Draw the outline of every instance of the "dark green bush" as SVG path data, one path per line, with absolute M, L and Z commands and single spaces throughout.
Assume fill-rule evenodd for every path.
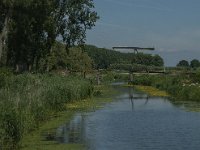
M 200 70 L 199 69 L 194 73 L 196 74 L 191 75 L 191 78 L 193 82 L 197 82 L 200 83 Z
M 153 85 L 154 81 L 155 80 L 153 76 L 147 75 L 142 75 L 138 76 L 134 76 L 133 79 L 133 81 L 129 83 L 131 84 L 138 85 L 150 86 Z

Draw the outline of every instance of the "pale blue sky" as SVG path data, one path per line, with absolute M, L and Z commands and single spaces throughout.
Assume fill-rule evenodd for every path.
M 200 0 L 94 0 L 95 5 L 95 9 L 98 13 L 101 19 L 96 23 L 96 27 L 92 30 L 88 32 L 87 37 L 87 43 L 95 45 L 99 47 L 111 48 L 113 46 L 135 46 L 148 47 L 152 46 L 156 48 L 155 53 L 160 54 L 164 58 L 166 66 L 172 66 L 176 65 L 179 60 L 183 59 L 190 60 L 195 58 L 200 60 Z

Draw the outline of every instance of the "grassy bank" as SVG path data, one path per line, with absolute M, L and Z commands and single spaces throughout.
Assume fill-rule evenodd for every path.
M 19 148 L 22 139 L 26 135 L 35 130 L 37 130 L 40 125 L 49 120 L 55 117 L 58 113 L 67 109 L 65 105 L 67 103 L 71 103 L 75 101 L 79 101 L 86 98 L 90 97 L 93 93 L 93 87 L 89 81 L 78 77 L 64 77 L 56 75 L 42 74 L 44 75 L 39 74 L 33 75 L 34 74 L 29 74 L 13 75 L 7 71 L 1 71 L 0 74 L 0 138 L 0 147 L 3 149 L 15 149 Z
M 58 127 L 65 122 L 67 122 L 73 117 L 73 113 L 68 111 L 65 111 L 58 113 L 57 116 L 52 117 L 51 119 L 46 122 L 42 124 L 34 131 L 24 136 L 21 143 L 20 149 L 25 150 L 36 150 L 34 149 L 41 150 L 52 150 L 57 149 L 61 150 L 63 149 L 80 150 L 84 150 L 84 145 L 74 144 L 58 144 L 58 143 L 54 141 L 48 140 L 45 138 L 47 137 L 42 134 L 54 135 L 56 131 L 57 126 Z
M 163 90 L 167 92 L 174 100 L 185 101 L 195 101 L 200 102 L 200 85 L 198 79 L 195 75 L 191 76 L 185 75 L 179 76 L 161 75 L 142 75 L 138 76 L 135 76 L 133 82 L 129 83 L 132 85 L 141 85 L 144 87 L 139 87 L 139 88 L 148 92 L 150 89 L 143 86 L 151 86 L 160 90 Z
M 161 90 L 151 86 L 147 86 L 140 84 L 141 85 L 130 84 L 126 85 L 122 85 L 125 87 L 131 87 L 135 88 L 135 89 L 140 91 L 146 93 L 151 96 L 162 97 L 169 97 L 169 94 L 165 91 Z
M 23 141 L 22 142 L 22 149 L 25 150 L 36 150 L 34 149 L 41 150 L 52 150 L 56 149 L 63 150 L 61 149 L 78 150 L 82 150 L 86 149 L 86 146 L 81 144 L 60 144 L 55 141 L 47 141 L 44 136 L 41 136 L 45 133 L 47 133 L 51 135 L 51 136 L 55 136 L 56 130 L 58 127 L 64 123 L 67 124 L 72 118 L 75 113 L 79 112 L 83 112 L 94 111 L 99 108 L 103 107 L 104 104 L 112 101 L 112 95 L 116 94 L 115 93 L 113 89 L 108 86 L 96 86 L 94 91 L 97 95 L 94 97 L 89 99 L 85 99 L 80 101 L 75 101 L 65 104 L 66 109 L 67 110 L 60 113 L 55 117 L 50 120 L 46 123 L 45 123 L 39 128 L 34 132 L 24 137 Z
M 154 87 L 150 86 L 147 86 L 137 85 L 133 87 L 135 87 L 135 88 L 141 91 L 145 92 L 151 96 L 168 97 L 169 95 L 166 91 L 162 91 Z

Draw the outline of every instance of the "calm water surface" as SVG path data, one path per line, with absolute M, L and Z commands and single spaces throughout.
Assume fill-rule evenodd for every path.
M 115 87 L 122 92 L 120 95 L 116 96 L 114 102 L 108 104 L 103 108 L 94 112 L 80 114 L 76 114 L 72 121 L 68 124 L 64 124 L 57 129 L 57 133 L 56 140 L 61 143 L 85 143 L 88 147 L 89 150 L 200 150 L 200 113 L 196 112 L 190 112 L 183 108 L 185 106 L 180 104 L 176 105 L 171 103 L 168 99 L 156 97 L 148 97 L 146 94 L 138 92 L 131 88 Z

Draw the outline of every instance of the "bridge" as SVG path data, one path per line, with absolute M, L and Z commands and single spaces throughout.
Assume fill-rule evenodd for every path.
M 156 49 L 154 48 L 147 48 L 135 47 L 123 46 L 119 46 L 117 47 L 113 47 L 113 51 L 115 49 L 122 49 L 133 50 L 135 50 L 133 51 L 138 53 L 138 50 L 148 50 L 152 51 Z
M 140 53 L 137 51 L 141 51 L 145 50 L 149 51 L 153 51 L 156 49 L 153 47 L 145 47 L 147 48 L 142 47 L 138 47 L 124 46 L 115 46 L 117 47 L 113 47 L 112 46 L 113 50 L 119 49 L 118 50 L 122 49 L 120 50 L 124 49 L 129 50 L 133 50 L 135 54 L 136 54 Z M 162 74 L 166 72 L 164 71 L 150 71 L 147 69 L 146 68 L 146 73 L 150 74 L 148 73 L 157 74 Z M 133 74 L 135 73 L 131 72 L 130 73 L 130 81 L 134 80 L 133 79 Z M 144 60 L 142 58 L 138 58 L 142 61 Z

